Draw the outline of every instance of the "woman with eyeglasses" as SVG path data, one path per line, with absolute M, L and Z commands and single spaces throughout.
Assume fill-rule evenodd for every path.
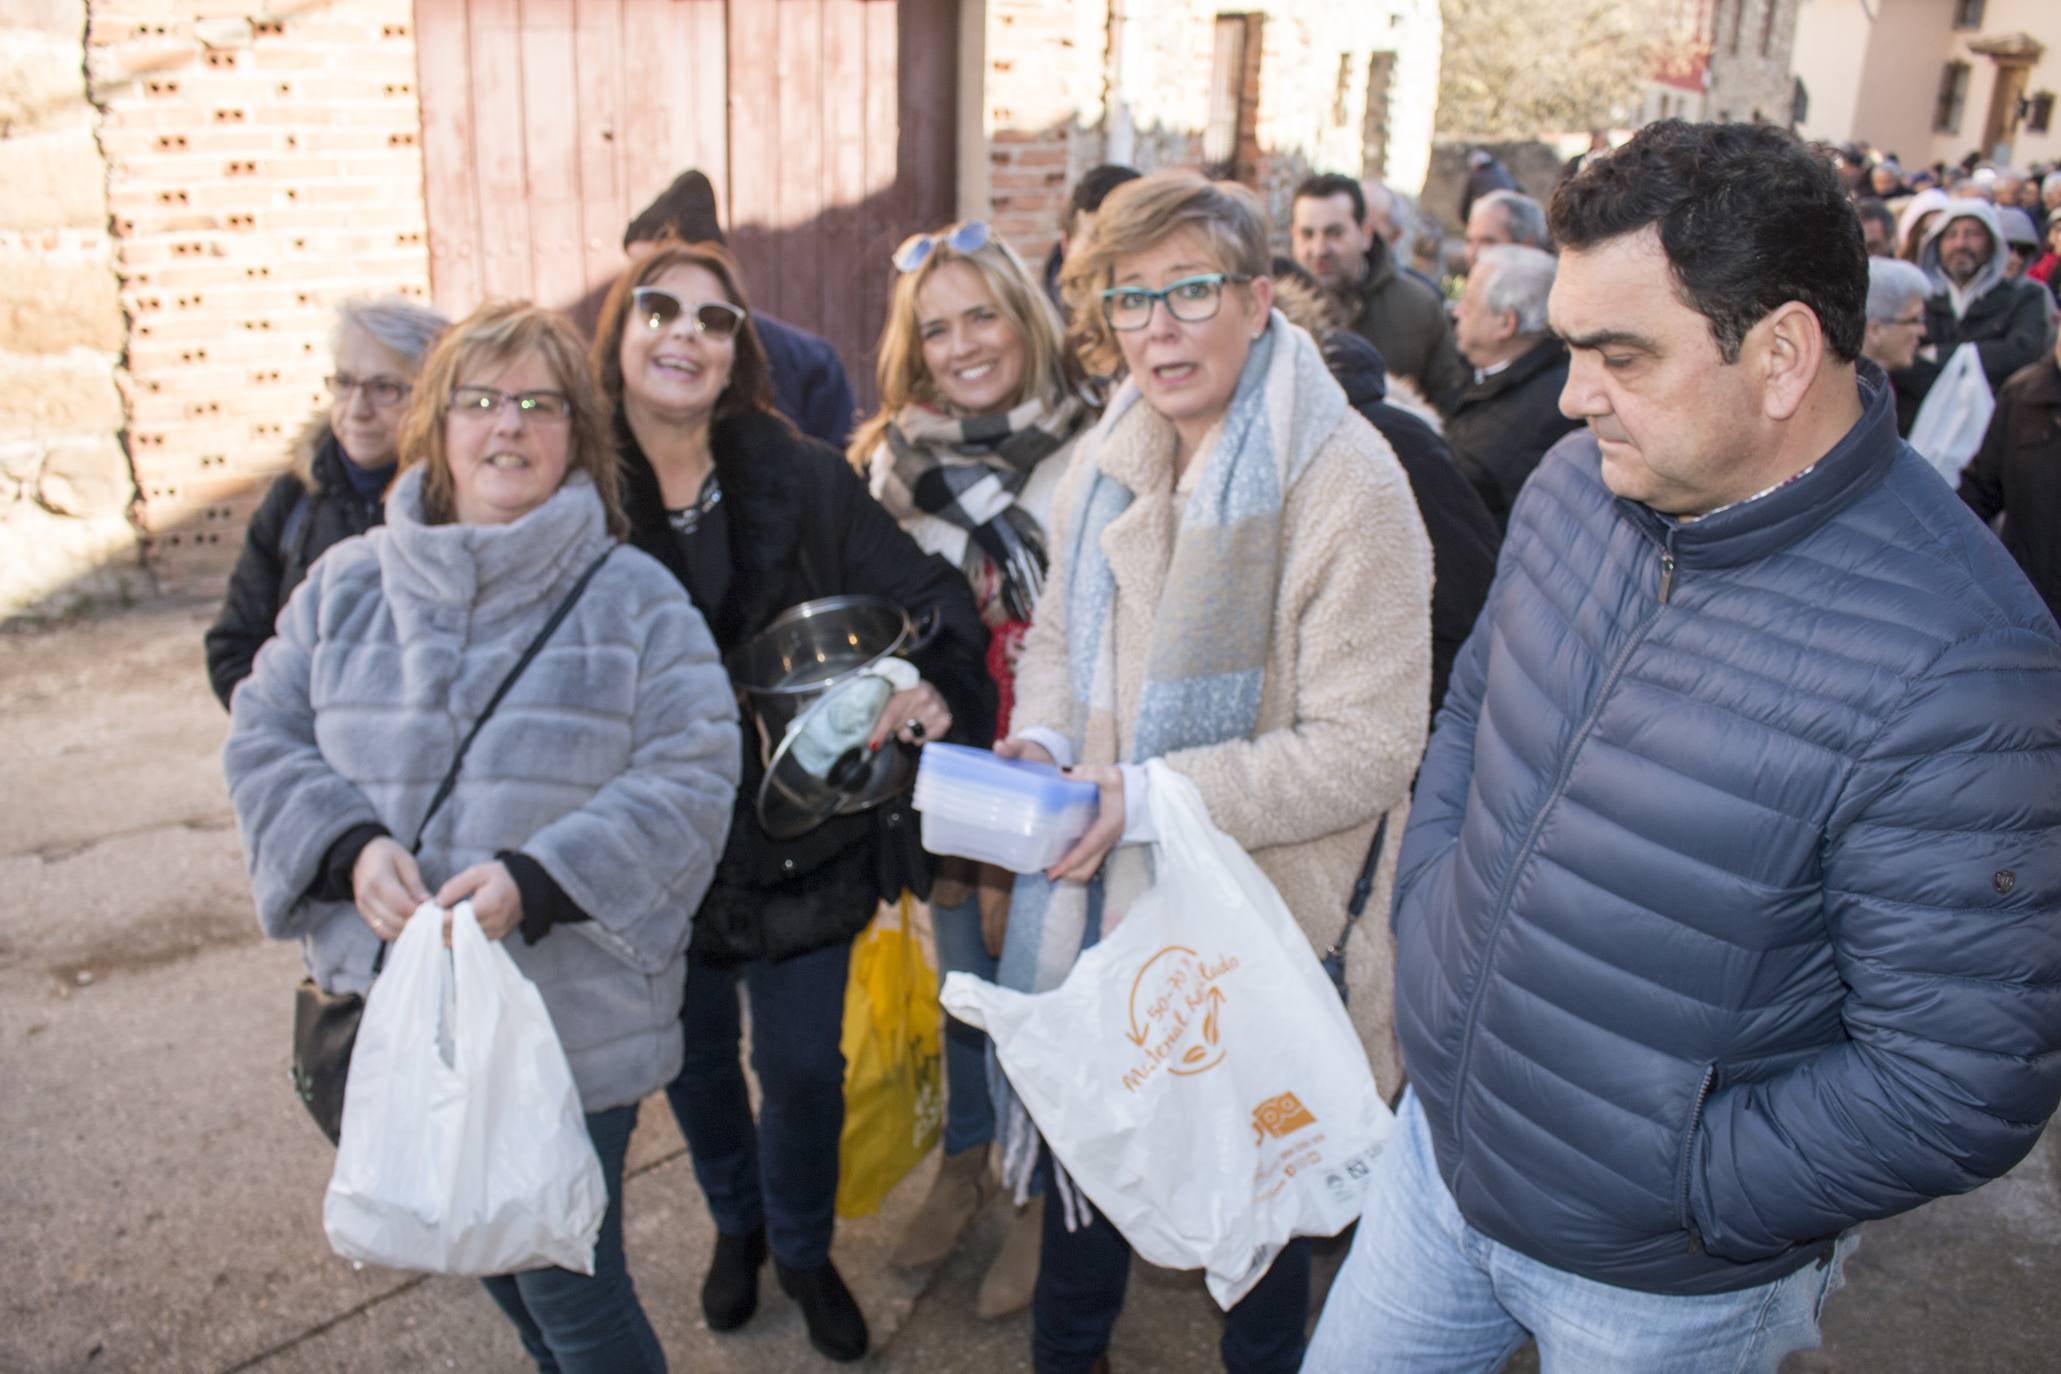
M 632 265 L 612 290 L 595 339 L 594 364 L 612 407 L 633 541 L 668 566 L 707 616 L 719 647 L 728 655 L 797 603 L 848 593 L 881 597 L 940 627 L 934 641 L 909 656 L 922 680 L 889 698 L 867 744 L 876 751 L 946 738 L 983 744 L 992 738 L 993 689 L 983 668 L 987 637 L 963 578 L 944 560 L 927 556 L 876 502 L 834 449 L 802 435 L 771 410 L 767 366 L 735 263 L 719 245 L 667 243 Z M 759 1267 L 770 1252 L 780 1286 L 800 1305 L 812 1345 L 832 1360 L 858 1360 L 869 1346 L 865 1320 L 830 1258 L 843 1110 L 842 1012 L 852 943 L 882 900 L 928 890 L 928 867 L 906 799 L 828 820 L 794 839 L 773 840 L 761 825 L 756 804 L 764 769 L 756 743 L 747 740 L 731 833 L 714 882 L 695 915 L 685 990 L 686 1062 L 667 1090 L 719 1235 L 700 1297 L 711 1330 L 733 1331 L 757 1311 Z M 752 1059 L 762 1101 L 755 1123 L 740 1058 L 740 990 L 751 997 Z
M 339 308 L 331 343 L 333 373 L 325 379 L 331 404 L 310 421 L 292 445 L 290 469 L 275 480 L 252 518 L 220 612 L 204 638 L 210 685 L 226 709 L 235 686 L 247 676 L 259 647 L 271 636 L 279 612 L 316 559 L 331 546 L 380 523 L 383 494 L 395 471 L 399 427 L 421 358 L 449 322 L 433 310 L 399 298 L 347 302 Z
M 537 987 L 569 1062 L 608 1192 L 590 1275 L 550 1267 L 484 1280 L 540 1370 L 606 1374 L 664 1371 L 667 1364 L 624 1264 L 621 1179 L 639 1103 L 678 1072 L 684 1041 L 679 1015 L 691 910 L 711 880 L 729 821 L 737 777 L 737 708 L 706 625 L 674 578 L 642 552 L 626 548 L 610 422 L 571 326 L 533 305 L 490 304 L 452 328 L 426 360 L 400 436 L 400 466 L 380 529 L 339 545 L 308 574 L 237 696 L 224 761 L 262 927 L 270 937 L 301 939 L 311 975 L 326 992 L 364 992 L 376 975 L 380 948 L 414 920 L 469 900 L 480 924 Z M 456 751 L 481 719 L 449 791 L 438 796 Z
M 1150 882 L 1145 845 L 1153 839 L 1144 762 L 1157 758 L 1196 784 L 1216 826 L 1251 853 L 1319 952 L 1342 939 L 1348 1006 L 1384 1092 L 1400 1082 L 1391 1023 L 1392 944 L 1378 915 L 1346 929 L 1346 907 L 1380 817 L 1402 807 L 1427 733 L 1431 556 L 1410 488 L 1390 447 L 1350 406 L 1310 336 L 1272 310 L 1267 225 L 1251 192 L 1186 171 L 1162 171 L 1119 187 L 1103 205 L 1090 243 L 1061 276 L 1091 371 L 1129 374 L 1073 460 L 1056 498 L 1052 573 L 1019 662 L 1012 734 L 996 752 L 1066 765 L 1101 788 L 1100 814 L 1081 841 L 1046 872 L 1016 883 L 1001 981 L 1033 993 L 1056 986 L 1086 943 L 1115 926 Z M 1078 1206 L 1046 1206 L 1040 1275 L 1033 1303 L 1033 1366 L 1042 1374 L 1101 1369 L 1130 1268 L 1129 1245 L 1056 1171 L 1052 1179 Z M 1219 1350 L 1229 1371 L 1294 1371 L 1300 1363 L 1309 1292 L 1309 1243 L 1296 1240 L 1229 1315 Z M 1012 1101 L 1000 1122 L 1018 1195 L 1039 1152 L 1027 1112 Z M 1371 913 L 1383 912 L 1393 855 L 1383 860 Z M 1226 1136 L 1249 1132 L 1249 1122 L 1223 1121 Z
M 1078 437 L 1094 417 L 1074 372 L 1057 315 L 1022 260 L 982 222 L 967 222 L 907 239 L 891 260 L 898 271 L 876 363 L 882 408 L 856 431 L 848 456 L 870 476 L 871 491 L 922 547 L 947 559 L 966 576 L 991 636 L 988 664 L 1000 696 L 997 730 L 1007 730 L 1014 663 L 1047 572 L 1051 497 Z M 945 1036 L 946 1106 L 940 1171 L 892 1256 L 897 1267 L 920 1268 L 945 1258 L 991 1193 L 987 1163 L 994 1129 L 985 1034 L 948 1017 Z M 962 970 L 992 981 L 1013 874 L 962 860 L 943 860 L 930 899 L 940 976 Z M 1036 1276 L 1041 1196 L 1016 1212 L 1001 1252 L 984 1276 L 975 1305 L 982 1318 L 998 1318 L 1027 1306 Z

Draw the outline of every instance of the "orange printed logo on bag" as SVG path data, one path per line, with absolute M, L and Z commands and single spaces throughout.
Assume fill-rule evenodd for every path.
M 1145 961 L 1135 976 L 1130 996 L 1127 1038 L 1139 1052 L 1121 1079 L 1127 1090 L 1135 1091 L 1162 1068 L 1177 1076 L 1192 1076 L 1206 1072 L 1224 1061 L 1222 1010 L 1227 998 L 1220 980 L 1240 966 L 1236 956 L 1224 955 L 1211 962 L 1185 946 L 1165 946 Z
M 1266 1136 L 1281 1139 L 1302 1128 L 1316 1125 L 1316 1119 L 1292 1092 L 1285 1092 L 1259 1104 L 1253 1111 L 1253 1126 L 1255 1133 L 1255 1145 L 1261 1144 Z

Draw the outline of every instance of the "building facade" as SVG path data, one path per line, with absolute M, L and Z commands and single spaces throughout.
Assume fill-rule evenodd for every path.
M 1274 0 L 1234 10 L 1191 0 L 594 0 L 576 5 L 499 0 L 34 0 L 0 30 L 0 162 L 12 175 L 0 223 L 0 363 L 19 383 L 0 399 L 0 617 L 149 592 L 214 595 L 293 433 L 324 404 L 331 317 L 343 298 L 399 292 L 458 315 L 494 295 L 565 305 L 618 270 L 626 220 L 688 165 L 709 172 L 759 306 L 830 337 L 864 395 L 898 239 L 958 216 L 988 218 L 1033 262 L 1050 250 L 1073 179 L 1100 161 L 1205 165 L 1249 183 L 1283 219 L 1294 183 L 1313 169 L 1380 177 L 1414 191 L 1428 164 L 1441 30 L 1436 0 L 1378 0 L 1365 6 Z
M 1809 99 L 1803 132 L 1838 144 L 1863 140 L 1912 167 L 1938 162 L 1958 163 L 1969 155 L 2016 167 L 2061 161 L 2061 126 L 2057 126 L 2055 104 L 2061 89 L 2061 4 L 2041 0 L 1802 0 L 1795 71 Z

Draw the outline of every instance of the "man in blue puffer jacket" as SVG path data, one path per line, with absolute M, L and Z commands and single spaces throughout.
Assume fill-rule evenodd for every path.
M 2027 1154 L 2061 1093 L 2061 631 L 2006 552 L 1896 433 L 1891 389 L 1860 353 L 1867 279 L 1860 227 L 1832 169 L 1786 132 L 1667 121 L 1585 168 L 1555 195 L 1551 227 L 1564 252 L 1549 309 L 1573 356 L 1562 408 L 1588 425 L 1550 452 L 1516 504 L 1487 608 L 1459 659 L 1423 766 L 1396 879 L 1397 1029 L 1411 1083 L 1348 1260 L 1313 1339 L 1305 1370 L 1494 1370 L 1529 1330 L 1551 1371 L 1763 1370 L 1818 1340 L 1818 1313 L 1859 1223 L 1979 1186 Z

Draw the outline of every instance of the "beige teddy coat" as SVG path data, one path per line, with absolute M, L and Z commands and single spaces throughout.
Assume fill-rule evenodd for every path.
M 1388 442 L 1349 408 L 1283 501 L 1281 566 L 1255 737 L 1175 752 L 1164 761 L 1195 782 L 1215 824 L 1248 851 L 1275 886 L 1319 955 L 1337 939 L 1379 815 L 1389 814 L 1387 837 L 1372 899 L 1347 946 L 1349 1009 L 1383 1096 L 1394 1098 L 1402 1075 L 1393 1030 L 1394 945 L 1388 918 L 1389 894 L 1411 786 L 1428 727 L 1431 554 L 1410 486 Z M 1080 445 L 1055 498 L 1055 562 L 1018 665 L 1014 732 L 1040 727 L 1071 736 L 1063 557 L 1093 472 L 1103 471 L 1135 493 L 1133 503 L 1106 527 L 1101 542 L 1116 583 L 1111 629 L 1116 643 L 1118 729 L 1125 762 L 1133 743 L 1154 614 L 1164 588 L 1187 484 L 1175 491 L 1173 426 L 1140 403 Z M 1191 481 L 1207 462 L 1207 441 L 1184 475 Z

